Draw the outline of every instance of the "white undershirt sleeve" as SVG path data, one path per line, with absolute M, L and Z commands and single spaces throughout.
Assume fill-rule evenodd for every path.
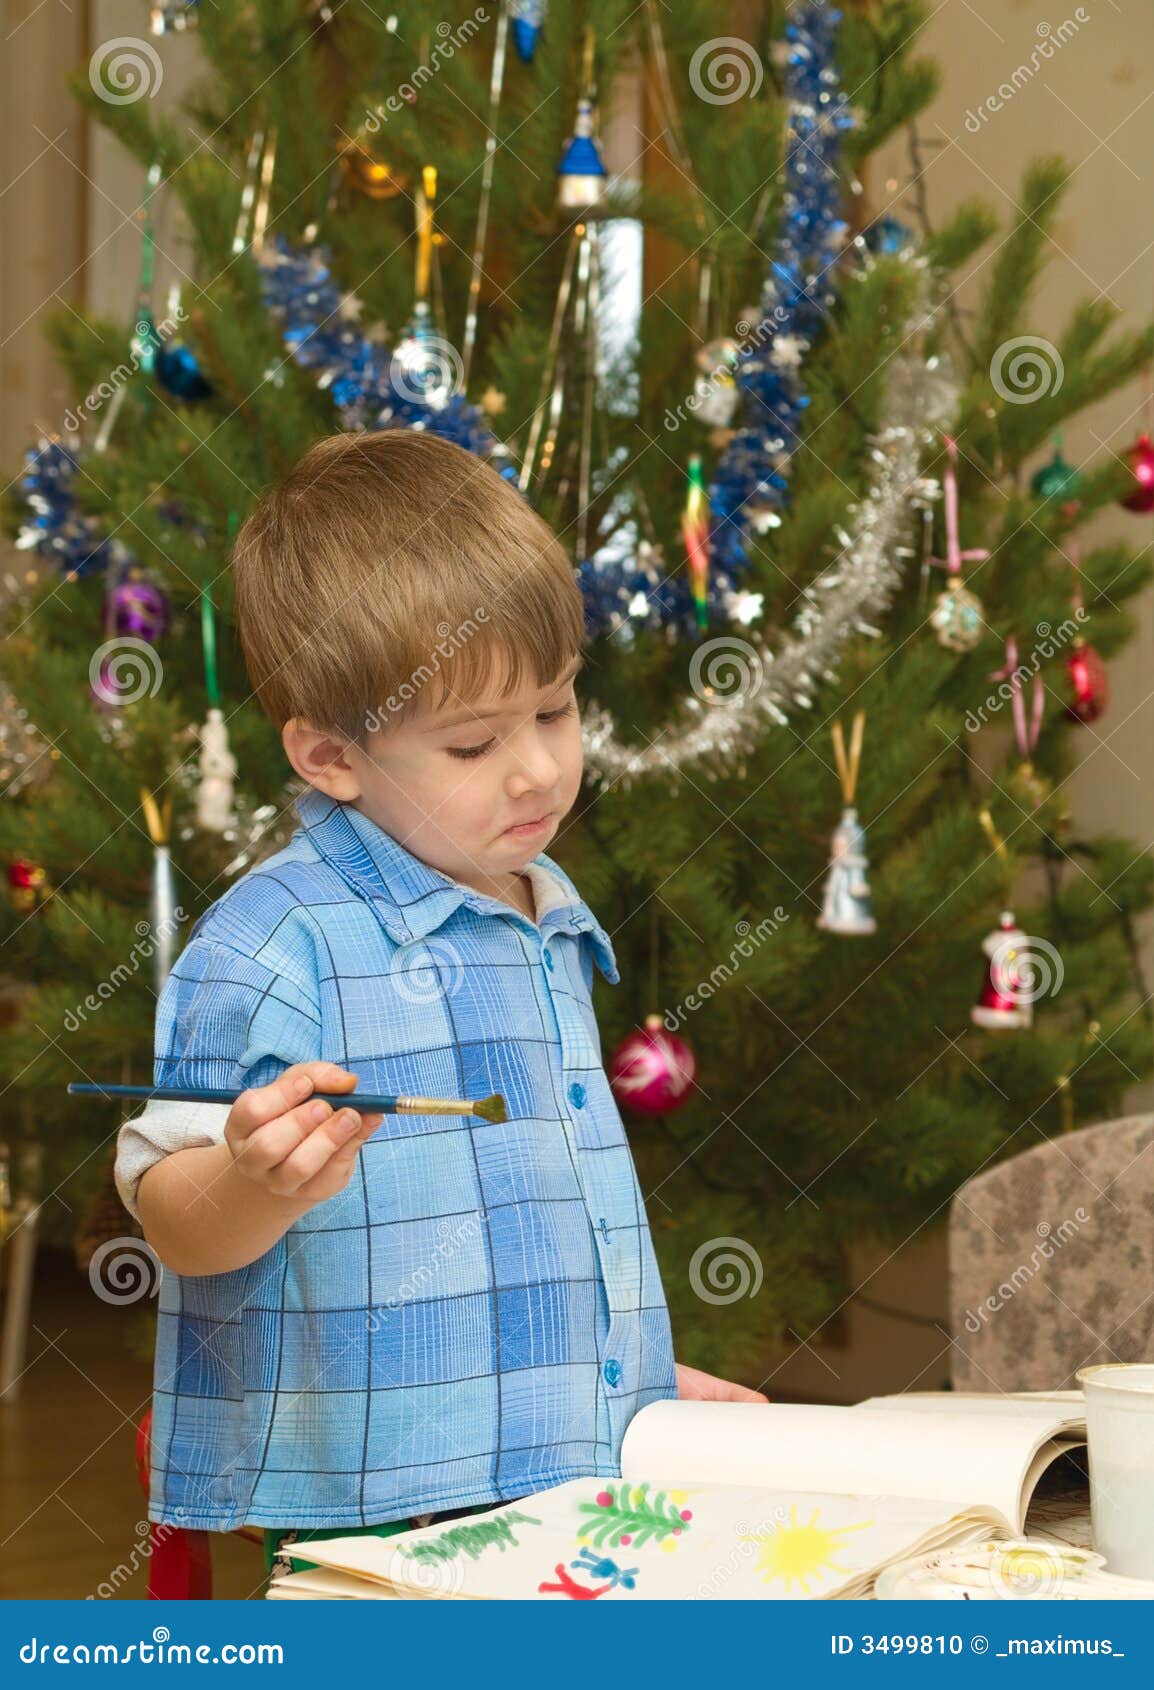
M 117 1189 L 125 1208 L 139 1222 L 136 1199 L 139 1182 L 147 1168 L 167 1155 L 182 1149 L 207 1147 L 224 1142 L 224 1131 L 230 1110 L 227 1104 L 188 1103 L 177 1101 L 152 1101 L 147 1104 L 142 1114 L 123 1124 L 118 1133 L 115 1178 Z

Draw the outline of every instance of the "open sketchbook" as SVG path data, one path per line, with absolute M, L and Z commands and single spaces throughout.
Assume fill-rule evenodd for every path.
M 1085 1439 L 1083 1398 L 1072 1392 L 1005 1396 L 934 1393 L 875 1398 L 855 1407 L 662 1401 L 636 1414 L 623 1441 L 620 1478 L 578 1479 L 487 1512 L 389 1538 L 346 1536 L 301 1544 L 301 1557 L 319 1565 L 273 1581 L 270 1599 L 380 1598 L 501 1599 L 746 1599 L 868 1596 L 880 1571 L 902 1559 L 981 1538 L 1021 1536 L 1032 1491 L 1047 1466 Z

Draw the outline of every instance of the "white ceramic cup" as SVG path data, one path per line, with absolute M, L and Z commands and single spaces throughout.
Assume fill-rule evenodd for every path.
M 1090 1475 L 1092 1525 L 1095 1548 L 1105 1557 L 1109 1573 L 1154 1580 L 1154 1363 L 1092 1365 L 1076 1373 L 1086 1401 Z

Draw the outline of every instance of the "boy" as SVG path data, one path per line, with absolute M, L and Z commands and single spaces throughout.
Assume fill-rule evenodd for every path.
M 290 845 L 243 876 L 197 923 L 157 1008 L 155 1084 L 244 1088 L 234 1107 L 154 1104 L 120 1131 L 117 1185 L 167 1272 L 160 1288 L 149 1518 L 204 1530 L 263 1525 L 269 1561 L 280 1538 L 407 1530 L 412 1521 L 493 1506 L 578 1476 L 615 1474 L 626 1423 L 645 1403 L 675 1395 L 757 1396 L 674 1365 L 666 1306 L 631 1156 L 604 1070 L 590 996 L 594 968 L 618 980 L 611 940 L 545 849 L 578 796 L 583 756 L 574 687 L 584 630 L 581 596 L 560 543 L 507 482 L 467 452 L 420 431 L 338 435 L 315 446 L 244 524 L 234 555 L 238 624 L 251 681 L 306 788 Z M 362 1091 L 472 1098 L 503 1093 L 510 1119 L 335 1113 L 310 1093 Z

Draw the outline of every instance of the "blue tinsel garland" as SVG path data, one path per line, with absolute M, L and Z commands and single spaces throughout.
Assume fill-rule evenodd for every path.
M 262 256 L 262 288 L 266 306 L 280 316 L 285 341 L 298 365 L 319 372 L 319 381 L 331 394 L 344 427 L 351 429 L 424 428 L 488 460 L 509 479 L 516 475 L 505 448 L 492 433 L 479 409 L 457 393 L 439 408 L 419 401 L 397 384 L 397 370 L 391 350 L 379 340 L 366 336 L 349 317 L 346 295 L 332 277 L 327 252 L 319 248 L 300 250 L 278 235 Z
M 797 374 L 798 360 L 814 339 L 836 296 L 829 270 L 842 248 L 848 227 L 840 217 L 839 136 L 855 124 L 840 89 L 833 53 L 840 14 L 819 3 L 795 6 L 785 32 L 787 93 L 791 115 L 786 159 L 783 222 L 773 249 L 753 339 L 740 349 L 736 371 L 742 421 L 719 461 L 709 492 L 715 525 L 711 536 L 711 564 L 718 577 L 739 577 L 747 567 L 746 538 L 750 527 L 769 519 L 786 501 L 789 458 L 799 445 L 801 421 L 810 401 Z
M 839 135 L 854 123 L 840 91 L 833 50 L 840 13 L 815 0 L 793 6 L 783 43 L 790 122 L 785 167 L 784 211 L 761 301 L 761 319 L 739 350 L 735 372 L 741 419 L 717 466 L 709 492 L 711 517 L 709 604 L 713 615 L 729 621 L 735 589 L 748 567 L 747 538 L 750 526 L 770 522 L 786 499 L 788 458 L 798 445 L 801 420 L 808 402 L 796 370 L 836 295 L 827 274 L 843 243 L 846 226 L 839 216 Z M 358 328 L 348 297 L 333 278 L 324 249 L 300 250 L 278 235 L 261 255 L 264 303 L 280 317 L 285 342 L 299 366 L 314 371 L 331 394 L 345 428 L 422 427 L 484 458 L 511 480 L 517 472 L 478 408 L 456 392 L 440 406 L 424 403 L 398 383 L 392 350 Z M 51 558 L 62 571 L 85 575 L 120 560 L 123 548 L 99 535 L 97 519 L 76 515 L 71 499 L 77 458 L 57 440 L 28 451 L 23 487 L 29 512 L 18 543 Z M 622 625 L 666 627 L 696 639 L 695 607 L 686 570 L 668 575 L 631 549 L 627 558 L 586 560 L 579 572 L 589 631 L 600 634 Z
M 122 563 L 130 556 L 120 542 L 102 535 L 99 518 L 76 511 L 74 482 L 79 469 L 80 448 L 74 439 L 68 444 L 57 438 L 45 438 L 25 451 L 25 468 L 20 480 L 21 499 L 27 509 L 15 543 L 19 549 L 31 551 L 65 575 L 81 577 L 106 569 L 110 563 Z
M 785 162 L 783 214 L 762 293 L 759 316 L 738 351 L 734 376 L 739 392 L 738 424 L 716 467 L 709 491 L 711 519 L 708 602 L 712 618 L 728 624 L 733 613 L 734 595 L 748 569 L 748 531 L 775 524 L 777 511 L 786 503 L 789 458 L 799 444 L 801 420 L 809 401 L 798 374 L 799 364 L 837 296 L 828 272 L 844 245 L 847 226 L 840 216 L 839 137 L 856 122 L 843 97 L 834 57 L 839 12 L 816 0 L 792 6 L 781 49 L 789 120 Z M 636 627 L 674 627 L 680 636 L 698 639 L 691 584 L 685 568 L 663 577 L 634 559 L 610 563 L 594 559 L 580 571 L 589 626 L 601 633 L 626 623 Z

